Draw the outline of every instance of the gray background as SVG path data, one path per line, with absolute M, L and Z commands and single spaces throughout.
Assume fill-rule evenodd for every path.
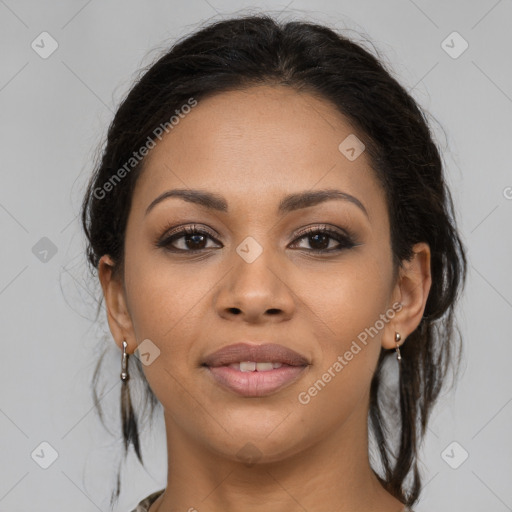
M 83 257 L 83 241 L 77 216 L 80 200 L 96 151 L 116 107 L 140 67 L 152 61 L 155 51 L 212 19 L 219 19 L 241 11 L 284 11 L 282 17 L 304 18 L 347 29 L 357 41 L 361 34 L 369 36 L 404 85 L 430 114 L 445 160 L 463 239 L 469 249 L 469 284 L 458 313 L 465 344 L 463 373 L 455 392 L 445 394 L 435 412 L 422 453 L 425 488 L 417 512 L 471 511 L 512 511 L 511 375 L 512 249 L 512 175 L 510 161 L 512 105 L 512 4 L 511 0 L 453 1 L 398 0 L 348 1 L 330 0 L 250 3 L 224 0 L 156 1 L 55 1 L 49 2 L 0 0 L 0 128 L 1 154 L 0 223 L 1 228 L 0 303 L 2 334 L 0 425 L 0 511 L 106 510 L 121 450 L 118 415 L 120 356 L 109 335 L 101 338 L 104 325 L 93 325 L 95 284 L 88 280 Z M 158 422 L 151 434 L 144 436 L 143 453 L 148 468 L 143 469 L 131 453 L 123 473 L 124 483 L 118 511 L 130 510 L 144 496 L 165 485 L 166 463 L 164 429 Z M 102 404 L 108 410 L 113 438 L 103 429 L 94 412 L 89 382 L 102 344 L 112 347 L 104 367 Z M 59 45 L 55 52 L 44 59 L 32 48 L 45 30 Z M 46 470 L 39 465 L 51 462 L 51 450 L 39 443 L 48 442 L 59 455 Z M 455 30 L 470 46 L 455 59 L 464 42 L 457 36 L 446 39 Z M 44 40 L 44 51 L 51 49 L 49 38 Z M 464 449 L 470 455 L 463 463 Z

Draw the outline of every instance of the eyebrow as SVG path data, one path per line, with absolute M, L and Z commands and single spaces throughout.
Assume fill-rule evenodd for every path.
M 368 212 L 360 200 L 349 194 L 337 189 L 323 189 L 325 190 L 308 191 L 287 195 L 280 201 L 277 212 L 279 214 L 283 214 L 313 206 L 329 200 L 341 200 L 349 202 L 355 205 L 364 212 L 369 219 Z M 179 198 L 188 202 L 200 205 L 206 208 L 227 213 L 228 211 L 228 204 L 225 198 L 221 195 L 201 190 L 187 189 L 173 189 L 163 193 L 153 200 L 147 208 L 145 214 L 146 215 L 159 203 L 171 197 Z

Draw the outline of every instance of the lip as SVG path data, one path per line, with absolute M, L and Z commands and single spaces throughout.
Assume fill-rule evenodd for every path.
M 203 365 L 210 367 L 218 367 L 244 361 L 282 363 L 291 366 L 303 366 L 311 364 L 305 357 L 293 350 L 282 345 L 276 344 L 259 344 L 238 343 L 224 347 L 209 355 L 203 360 Z
M 264 344 L 260 345 L 243 343 L 237 343 L 223 348 L 209 355 L 204 359 L 203 366 L 207 367 L 209 373 L 218 384 L 241 396 L 250 397 L 261 397 L 273 394 L 290 385 L 301 377 L 311 363 L 305 357 L 289 348 L 276 344 Z M 280 363 L 280 367 L 265 371 L 241 371 L 228 365 L 246 361 Z

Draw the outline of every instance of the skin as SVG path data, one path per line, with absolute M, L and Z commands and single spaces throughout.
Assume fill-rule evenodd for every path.
M 98 268 L 111 332 L 119 348 L 126 339 L 130 355 L 145 338 L 159 347 L 160 355 L 143 370 L 164 411 L 168 453 L 168 481 L 166 491 L 150 508 L 150 512 L 198 510 L 202 512 L 261 511 L 401 512 L 403 505 L 380 486 L 369 465 L 367 423 L 370 384 L 381 349 L 395 349 L 394 332 L 400 332 L 403 344 L 421 320 L 431 284 L 429 246 L 423 242 L 414 246 L 414 256 L 394 275 L 386 200 L 365 152 L 351 162 L 337 148 L 350 133 L 364 139 L 328 101 L 284 86 L 264 86 L 219 94 L 199 102 L 148 154 L 145 168 L 136 185 L 126 230 L 124 275 L 116 275 L 111 257 L 104 255 Z M 311 363 L 298 380 L 270 397 L 243 398 L 217 385 L 200 362 L 203 357 L 220 348 L 242 340 L 280 343 L 306 356 Z M 308 390 L 366 328 L 370 327 L 398 301 L 403 307 L 372 339 L 306 406 L 299 402 L 298 394 Z M 331 200 L 282 215 L 276 214 L 279 202 L 286 194 L 332 188 L 353 195 L 364 205 L 368 215 L 350 201 Z M 358 245 L 323 255 L 314 250 L 321 246 L 299 232 L 306 226 L 323 225 L 355 233 Z M 166 198 L 145 215 L 148 205 L 163 192 L 178 188 L 200 189 L 222 195 L 228 203 L 229 212 L 214 211 L 178 198 Z M 186 244 L 183 236 L 173 246 L 189 252 L 176 254 L 154 244 L 180 223 L 211 229 L 216 237 L 198 245 Z M 241 258 L 235 249 L 250 235 L 264 250 L 251 264 Z M 259 458 L 253 465 L 241 459 L 240 450 L 248 443 L 255 445 Z M 340 246 L 337 240 L 328 237 L 329 248 Z M 206 247 L 200 252 L 192 253 L 190 247 Z

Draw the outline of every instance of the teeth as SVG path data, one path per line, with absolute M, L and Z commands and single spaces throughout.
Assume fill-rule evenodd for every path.
M 273 369 L 273 364 L 270 362 L 260 362 L 256 364 L 256 367 L 257 371 L 269 371 Z
M 229 367 L 238 370 L 242 372 L 257 371 L 262 371 L 260 372 L 268 371 L 282 367 L 282 363 L 276 362 L 277 363 L 267 362 L 262 362 L 244 361 L 246 362 L 234 363 L 230 364 Z
M 245 372 L 252 371 L 256 370 L 257 364 L 257 363 L 249 361 L 245 362 L 241 362 L 239 366 L 240 367 L 240 371 Z

